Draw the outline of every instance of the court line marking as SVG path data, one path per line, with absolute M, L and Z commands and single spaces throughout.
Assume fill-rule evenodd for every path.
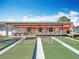
M 65 38 L 76 41 L 77 42 L 79 42 L 79 41 L 73 38 L 67 37 L 65 37 Z
M 45 59 L 43 48 L 42 44 L 41 39 L 40 37 L 37 37 L 37 50 L 36 55 L 36 59 Z
M 19 43 L 24 39 L 26 38 L 23 38 L 18 41 L 12 44 L 4 49 L 0 51 L 0 55 L 1 55 L 13 47 L 17 44 Z
M 58 42 L 70 50 L 78 55 L 79 55 L 79 51 L 76 49 L 65 43 L 58 39 L 54 37 L 51 37 L 52 39 Z

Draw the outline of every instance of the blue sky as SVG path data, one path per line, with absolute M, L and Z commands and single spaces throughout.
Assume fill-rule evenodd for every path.
M 30 17 L 33 18 L 37 16 L 41 17 L 45 16 L 44 17 L 48 16 L 46 17 L 59 14 L 61 12 L 67 14 L 68 14 L 72 11 L 76 12 L 77 14 L 79 11 L 79 0 L 0 0 L 0 20 L 7 20 L 7 19 L 11 20 L 9 19 L 14 20 L 12 19 L 17 20 L 19 20 L 17 21 L 22 20 L 26 18 L 23 17 L 27 16 L 25 17 L 27 18 L 28 15 L 28 18 Z M 75 16 L 78 17 L 79 15 Z M 30 19 L 27 19 L 25 20 L 28 20 Z M 34 22 L 34 19 L 33 20 Z
M 32 15 L 51 15 L 52 13 L 56 13 L 60 11 L 66 12 L 65 8 L 66 9 L 78 11 L 79 10 L 78 6 L 79 8 L 79 1 L 77 0 L 71 0 L 73 1 L 69 0 L 0 0 L 0 15 L 5 16 L 10 16 L 8 17 L 13 16 L 19 16 Z M 4 14 L 1 14 L 2 13 Z

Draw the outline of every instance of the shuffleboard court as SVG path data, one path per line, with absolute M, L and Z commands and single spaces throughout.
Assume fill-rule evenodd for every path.
M 42 37 L 42 42 L 44 51 L 45 59 L 79 59 L 79 56 L 68 49 L 64 46 L 59 43 L 51 38 L 52 37 Z
M 54 38 L 56 38 L 62 41 L 75 48 L 78 50 L 79 50 L 79 42 L 75 41 L 73 41 L 77 39 L 71 40 L 65 37 L 61 36 L 57 36 Z M 71 37 L 71 39 L 72 39 L 72 38 Z
M 10 40 L 6 40 L 0 41 L 0 51 L 1 49 L 2 48 L 3 48 L 8 45 L 17 41 L 19 40 L 12 39 L 8 39 Z
M 2 55 L 1 54 L 0 59 L 32 59 L 35 45 L 35 39 L 27 39 L 29 40 L 24 40 L 9 50 Z

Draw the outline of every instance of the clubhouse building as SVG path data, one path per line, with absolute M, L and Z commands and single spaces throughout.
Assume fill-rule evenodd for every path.
M 0 35 L 8 35 L 6 36 L 10 35 L 17 36 L 32 35 L 67 35 L 65 34 L 69 33 L 71 27 L 72 28 L 73 23 L 71 22 L 0 22 Z

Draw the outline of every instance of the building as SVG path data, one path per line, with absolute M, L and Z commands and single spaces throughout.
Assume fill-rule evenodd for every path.
M 65 35 L 69 32 L 67 31 L 70 31 L 71 26 L 72 28 L 73 23 L 71 22 L 1 22 L 0 25 L 0 34 L 3 34 L 8 36 L 9 35 L 19 36 L 24 35 Z

